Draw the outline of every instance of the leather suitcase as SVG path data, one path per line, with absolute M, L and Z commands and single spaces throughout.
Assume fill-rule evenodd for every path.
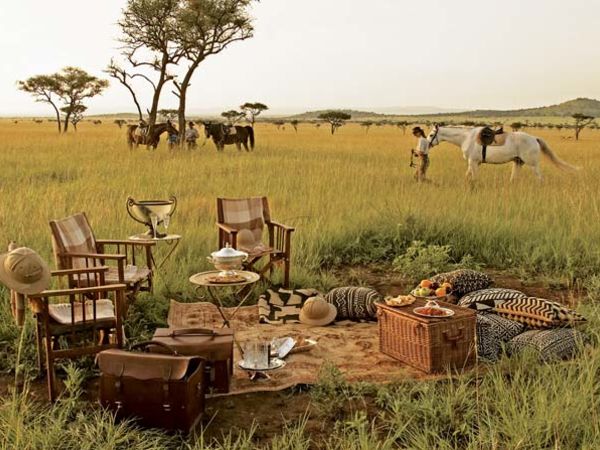
M 207 393 L 228 393 L 233 372 L 233 349 L 234 331 L 229 328 L 216 329 L 192 328 L 179 329 L 159 328 L 154 332 L 153 341 L 164 343 L 178 351 L 181 355 L 200 356 L 206 360 L 206 375 Z M 151 352 L 163 352 L 166 350 L 158 346 L 150 347 Z
M 142 426 L 189 432 L 193 430 L 202 417 L 204 411 L 205 389 L 204 373 L 205 369 L 205 360 L 196 356 L 181 356 L 173 349 L 161 343 L 149 341 L 134 345 L 132 349 L 139 348 L 162 347 L 167 354 L 162 354 L 111 349 L 100 352 L 97 356 L 96 361 L 101 371 L 100 386 L 100 404 L 116 412 L 117 418 L 136 418 Z

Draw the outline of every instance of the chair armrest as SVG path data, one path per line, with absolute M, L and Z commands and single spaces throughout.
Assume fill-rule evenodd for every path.
M 216 222 L 218 223 L 216 223 L 219 228 L 229 234 L 237 234 L 238 230 L 224 223 Z
M 117 261 L 126 259 L 126 256 L 121 254 L 114 254 L 92 253 L 78 253 L 66 252 L 61 254 L 62 256 L 73 257 L 89 258 L 100 259 L 117 260 Z
M 55 290 L 45 290 L 40 293 L 32 295 L 28 295 L 28 298 L 32 299 L 39 298 L 70 295 L 85 294 L 99 292 L 108 292 L 121 290 L 125 291 L 127 289 L 127 285 L 123 284 L 114 284 L 108 285 L 97 286 L 78 288 L 74 288 Z
M 275 221 L 269 221 L 265 223 L 268 225 L 270 225 L 283 229 L 284 231 L 288 231 L 290 232 L 295 231 L 295 228 L 279 223 Z
M 117 240 L 101 239 L 97 239 L 95 243 L 102 245 L 130 245 L 151 246 L 155 246 L 156 242 L 150 239 L 148 240 Z

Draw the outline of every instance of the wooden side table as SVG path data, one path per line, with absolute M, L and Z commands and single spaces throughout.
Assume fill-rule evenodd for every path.
M 129 240 L 136 241 L 144 241 L 163 242 L 170 246 L 168 253 L 164 256 L 158 264 L 156 262 L 153 254 L 151 254 L 152 265 L 158 269 L 161 269 L 165 263 L 171 256 L 180 243 L 182 236 L 177 234 L 168 234 L 162 237 L 153 237 L 146 234 L 138 234 L 127 237 Z

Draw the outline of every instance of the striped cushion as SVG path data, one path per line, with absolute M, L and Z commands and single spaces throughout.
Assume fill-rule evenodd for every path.
M 298 289 L 294 290 L 279 288 L 272 288 L 261 294 L 258 301 L 259 319 L 260 323 L 278 324 L 293 323 L 300 323 L 299 316 L 302 307 L 307 299 L 315 296 L 322 295 L 315 289 Z
M 491 362 L 497 361 L 500 355 L 502 349 L 502 345 L 509 341 L 516 336 L 525 330 L 525 325 L 505 318 L 492 313 L 478 313 L 476 319 L 477 347 L 478 357 Z
M 463 296 L 458 303 L 459 306 L 471 308 L 480 311 L 492 309 L 505 301 L 523 297 L 527 297 L 527 295 L 517 290 L 501 288 L 488 288 L 474 291 Z
M 337 309 L 336 320 L 376 320 L 376 311 L 375 302 L 381 300 L 380 294 L 376 291 L 372 289 L 364 287 L 341 287 L 331 290 L 325 297 L 326 301 L 334 305 Z
M 226 224 L 249 235 L 251 238 L 247 240 L 257 244 L 261 242 L 264 225 L 264 206 L 262 197 L 251 197 L 253 198 L 229 199 L 218 199 L 222 206 L 223 212 L 223 219 Z M 245 252 L 250 249 L 243 248 Z
M 542 361 L 548 361 L 573 358 L 577 354 L 583 345 L 589 343 L 589 337 L 577 330 L 566 328 L 559 328 L 548 330 L 533 330 L 527 331 L 516 336 L 507 344 L 507 351 L 510 355 L 514 355 L 526 350 L 531 351 Z
M 93 232 L 84 213 L 79 213 L 72 216 L 62 219 L 49 222 L 53 232 L 53 245 L 55 250 L 55 254 L 65 253 L 96 253 L 96 244 Z M 71 263 L 73 268 L 77 268 L 86 267 L 86 260 L 83 258 L 72 258 Z M 61 267 L 57 259 L 57 267 L 65 269 L 70 267 Z
M 518 321 L 527 325 L 533 328 L 549 328 L 572 325 L 586 321 L 584 317 L 575 311 L 567 308 L 559 303 L 535 297 L 522 297 L 503 302 L 493 308 L 494 312 L 512 320 Z
M 436 282 L 440 284 L 447 282 L 452 285 L 452 294 L 459 298 L 468 293 L 479 290 L 488 288 L 492 283 L 492 279 L 484 273 L 468 269 L 461 269 L 436 275 L 429 279 L 433 282 Z

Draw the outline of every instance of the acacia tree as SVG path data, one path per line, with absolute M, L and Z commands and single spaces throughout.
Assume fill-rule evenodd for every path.
M 371 121 L 364 121 L 363 123 L 362 121 L 360 125 L 365 128 L 365 133 L 368 134 L 370 128 L 373 124 L 373 122 Z
M 294 129 L 297 134 L 298 128 L 299 121 L 295 119 L 293 120 L 291 120 L 290 123 Z
M 59 134 L 62 129 L 60 111 L 57 102 L 59 98 L 60 88 L 60 84 L 54 75 L 38 75 L 29 78 L 23 81 L 17 81 L 18 89 L 30 94 L 34 97 L 36 102 L 47 103 L 52 106 L 55 112 L 58 129 Z
M 396 123 L 396 126 L 401 129 L 402 129 L 404 135 L 406 134 L 406 130 L 408 125 L 408 122 L 406 121 L 400 121 Z
M 73 126 L 74 130 L 77 131 L 77 124 L 83 119 L 83 115 L 87 108 L 84 104 L 78 104 L 73 107 L 66 106 L 61 109 L 64 113 L 68 115 L 70 122 Z M 65 116 L 65 122 L 67 122 L 67 118 Z
M 123 119 L 116 119 L 112 122 L 114 123 L 120 128 L 122 128 L 123 125 L 127 123 L 127 121 Z
M 279 130 L 285 125 L 285 121 L 279 120 L 273 121 L 273 123 L 276 127 L 278 131 Z
M 170 121 L 174 119 L 178 114 L 178 110 L 176 109 L 162 109 L 158 111 L 158 114 L 166 121 Z
M 579 113 L 576 113 L 571 116 L 575 121 L 574 127 L 576 140 L 578 140 L 580 132 L 594 120 L 594 117 Z
M 253 103 L 247 102 L 240 106 L 241 111 L 245 113 L 247 121 L 249 122 L 252 128 L 254 128 L 255 121 L 257 116 L 263 111 L 268 110 L 268 106 L 262 103 L 257 102 Z
M 234 125 L 244 118 L 245 114 L 242 112 L 234 110 L 230 110 L 221 113 L 221 116 L 227 119 L 229 125 Z
M 142 110 L 135 92 L 133 81 L 139 78 L 147 82 L 152 89 L 152 97 L 150 107 L 146 109 L 148 116 L 148 125 L 151 132 L 156 122 L 160 99 L 163 89 L 168 82 L 174 79 L 174 75 L 169 72 L 170 66 L 178 63 L 184 55 L 181 48 L 175 44 L 178 32 L 178 13 L 181 0 L 128 0 L 127 4 L 118 23 L 121 33 L 119 40 L 122 44 L 121 53 L 130 68 L 125 68 L 112 59 L 105 72 L 116 79 L 128 89 L 138 109 L 139 119 L 143 119 Z
M 336 129 L 344 125 L 346 121 L 351 119 L 351 115 L 342 111 L 330 111 L 323 113 L 319 114 L 318 118 L 330 124 L 332 136 L 335 133 Z
M 178 118 L 180 133 L 184 134 L 187 93 L 193 75 L 197 68 L 208 56 L 217 54 L 224 50 L 229 44 L 247 39 L 253 36 L 253 30 L 252 19 L 248 12 L 248 8 L 253 0 L 181 0 L 177 13 L 176 30 L 176 48 L 188 62 L 188 66 L 181 80 L 174 80 L 174 94 L 179 98 Z M 181 139 L 182 144 L 185 139 Z
M 516 132 L 522 129 L 523 127 L 523 123 L 516 121 L 518 122 L 512 122 L 510 126 L 513 132 Z
M 100 79 L 79 68 L 73 67 L 65 67 L 60 74 L 59 72 L 56 76 L 60 84 L 60 89 L 59 94 L 65 105 L 61 110 L 65 113 L 63 131 L 67 133 L 69 122 L 74 123 L 70 120 L 73 115 L 79 116 L 77 122 L 81 120 L 83 113 L 87 108 L 83 104 L 84 100 L 95 96 L 101 94 L 104 89 L 108 87 L 108 81 Z

